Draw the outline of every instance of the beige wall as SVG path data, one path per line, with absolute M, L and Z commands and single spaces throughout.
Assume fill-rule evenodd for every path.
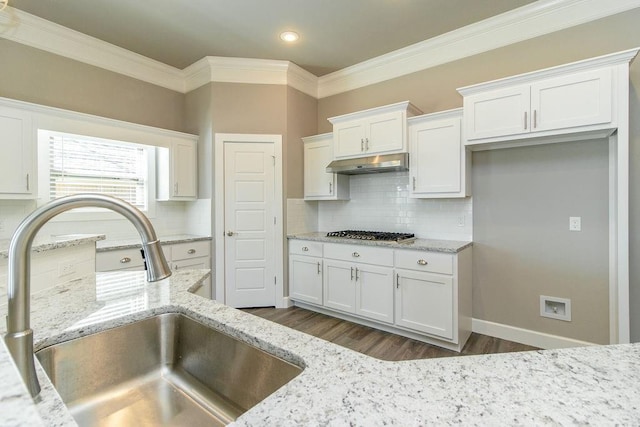
M 207 84 L 186 94 L 185 99 L 185 128 L 186 132 L 199 135 L 198 144 L 198 197 L 201 199 L 212 199 L 213 189 L 213 121 L 212 84 Z
M 473 156 L 472 183 L 473 187 L 474 273 L 473 314 L 475 318 L 602 344 L 609 343 L 608 295 L 608 141 L 599 140 L 476 152 Z M 567 322 L 539 316 L 539 295 L 571 299 L 573 321 Z M 582 232 L 568 231 L 569 216 L 581 216 Z
M 590 239 L 589 244 L 576 247 L 571 242 L 576 237 L 563 232 L 568 226 L 567 209 L 554 203 L 560 196 L 555 188 L 549 195 L 539 188 L 526 198 L 531 201 L 532 194 L 537 195 L 537 203 L 549 218 L 557 219 L 562 235 L 552 236 L 565 261 L 560 276 L 553 261 L 534 256 L 544 245 L 536 235 L 528 234 L 527 226 L 544 227 L 549 233 L 550 221 L 532 223 L 533 217 L 520 218 L 522 195 L 514 190 L 508 194 L 495 194 L 492 180 L 510 173 L 512 163 L 522 162 L 523 168 L 536 166 L 523 153 L 545 160 L 540 169 L 556 162 L 555 155 L 564 149 L 558 145 L 524 151 L 506 150 L 501 152 L 474 154 L 474 194 L 474 236 L 482 240 L 474 249 L 475 266 L 474 275 L 474 317 L 590 341 L 605 342 L 608 299 L 602 292 L 602 281 L 608 273 L 606 264 L 597 263 L 597 274 L 578 288 L 572 277 L 583 277 L 581 258 L 594 259 L 593 247 L 607 245 L 598 232 L 607 226 L 607 220 L 599 210 L 608 203 L 607 193 L 598 192 L 588 196 L 589 202 L 578 215 L 593 217 L 595 223 L 583 223 L 582 237 Z M 318 109 L 318 132 L 332 131 L 327 117 L 409 99 L 426 113 L 462 106 L 462 99 L 455 89 L 459 87 L 640 46 L 640 8 L 632 11 L 509 46 L 395 79 L 319 100 Z M 640 122 L 638 90 L 640 86 L 640 59 L 631 68 L 631 229 L 630 233 L 632 340 L 640 342 L 640 263 L 636 262 L 640 256 Z M 552 295 L 574 298 L 577 304 L 573 309 L 581 318 L 570 323 L 541 319 L 538 314 L 538 301 L 534 296 L 548 292 Z M 575 176 L 563 175 L 553 187 L 568 189 L 576 182 L 593 180 L 592 171 L 575 169 Z M 512 256 L 529 257 L 538 263 L 540 271 L 523 265 L 506 269 L 502 258 Z M 601 164 L 606 158 L 599 147 L 583 144 L 577 146 L 581 155 L 593 155 L 593 162 Z M 483 206 L 491 206 L 498 203 L 503 211 L 499 222 L 481 211 Z M 522 233 L 516 246 L 504 238 L 507 225 Z M 518 177 L 519 186 L 537 188 L 539 176 Z M 519 282 L 523 292 L 514 293 L 515 276 L 526 276 L 526 284 Z M 572 157 L 559 156 L 572 171 L 585 162 L 575 167 Z M 593 310 L 586 323 L 582 322 L 582 316 L 588 308 Z M 550 277 L 560 277 L 549 290 L 547 281 Z M 584 292 L 590 294 L 590 298 L 583 299 Z M 601 300 L 597 308 L 592 305 Z
M 173 130 L 184 131 L 184 95 L 179 93 L 119 74 L 0 38 L 0 96 L 60 108 L 136 123 Z
M 303 145 L 301 138 L 305 136 L 313 135 L 317 133 L 317 103 L 316 99 L 288 86 L 287 91 L 287 123 L 285 151 L 285 174 L 286 198 L 304 198 L 303 171 Z

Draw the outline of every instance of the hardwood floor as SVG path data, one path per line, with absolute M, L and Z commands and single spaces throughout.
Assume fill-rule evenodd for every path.
M 243 309 L 243 311 L 334 343 L 359 352 L 382 360 L 393 361 L 496 353 L 537 350 L 537 348 L 509 341 L 473 333 L 467 342 L 461 353 L 448 350 L 415 340 L 332 317 L 297 307 L 287 308 L 288 309 L 261 308 Z

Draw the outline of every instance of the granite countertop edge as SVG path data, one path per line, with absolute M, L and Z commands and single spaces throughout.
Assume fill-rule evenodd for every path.
M 209 270 L 184 270 L 160 282 L 146 283 L 143 272 L 98 273 L 93 277 L 57 286 L 51 290 L 33 295 L 33 325 L 36 349 L 166 312 L 178 312 L 305 368 L 301 374 L 239 417 L 232 425 L 247 426 L 349 425 L 362 426 L 393 425 L 493 425 L 635 424 L 640 417 L 640 403 L 636 400 L 640 390 L 640 344 L 617 345 L 394 362 L 381 361 L 190 293 L 210 274 Z M 0 370 L 3 375 L 3 387 L 0 391 L 0 425 L 45 425 L 70 426 L 76 424 L 37 362 L 42 391 L 37 405 L 30 399 L 6 352 L 5 345 L 0 345 Z M 109 301 L 100 301 L 97 283 L 112 284 L 114 279 L 130 281 L 131 299 L 144 295 L 149 304 L 130 313 L 117 314 L 113 319 L 87 323 L 89 319 L 108 307 Z M 120 304 L 126 296 L 115 300 L 114 304 Z M 7 310 L 0 305 L 0 314 Z
M 96 244 L 96 252 L 103 252 L 126 249 L 139 248 L 142 246 L 139 238 L 129 238 L 127 239 L 106 239 Z M 211 240 L 212 236 L 205 236 L 186 234 L 175 235 L 161 236 L 158 238 L 162 244 L 175 244 Z
M 461 241 L 438 239 L 425 239 L 419 238 L 407 243 L 402 243 L 382 241 L 373 241 L 353 239 L 349 239 L 337 237 L 328 237 L 326 232 L 308 232 L 306 233 L 299 233 L 289 234 L 286 238 L 297 240 L 308 240 L 328 243 L 349 244 L 384 247 L 396 249 L 411 250 L 417 250 L 450 253 L 457 253 L 473 245 L 473 241 Z
M 31 249 L 32 253 L 38 253 L 50 251 L 52 250 L 77 246 L 94 242 L 104 241 L 106 237 L 104 234 L 69 234 L 65 235 L 52 236 L 41 238 L 36 237 L 36 239 L 32 245 Z M 0 240 L 0 258 L 8 259 L 10 240 L 8 239 Z

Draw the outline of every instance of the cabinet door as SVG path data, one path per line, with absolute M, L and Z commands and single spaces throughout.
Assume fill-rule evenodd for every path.
M 453 281 L 452 277 L 402 270 L 396 270 L 396 300 L 395 321 L 396 325 L 448 339 L 453 339 Z
M 367 265 L 355 264 L 356 298 L 356 314 L 379 321 L 392 324 L 393 322 L 393 310 L 394 306 L 393 301 L 394 292 L 393 277 L 393 269 Z
M 332 140 L 304 144 L 304 198 L 321 198 L 333 196 L 335 189 L 335 174 L 326 172 L 326 166 L 332 161 L 333 153 Z
M 185 198 L 197 198 L 197 177 L 196 145 L 191 142 L 175 142 L 172 148 L 172 164 L 174 177 L 173 190 L 174 197 Z
M 0 194 L 10 197 L 13 195 L 23 198 L 28 195 L 34 195 L 34 178 L 33 174 L 34 152 L 33 148 L 35 143 L 32 132 L 31 119 L 31 114 L 24 111 L 0 106 L 0 142 L 2 149 L 2 156 L 0 156 Z
M 464 114 L 466 125 L 466 140 L 472 140 L 493 137 L 512 135 L 529 132 L 531 119 L 529 114 L 530 106 L 530 85 L 524 85 L 471 95 L 464 98 Z
M 349 313 L 355 313 L 355 269 L 352 263 L 324 259 L 323 282 L 323 286 L 324 306 Z
M 460 118 L 431 121 L 409 125 L 411 172 L 410 193 L 412 197 L 426 197 L 430 195 L 452 197 L 464 197 L 463 186 L 463 180 L 465 156 L 465 150 L 461 140 Z
M 333 126 L 334 148 L 334 157 L 337 158 L 360 155 L 364 153 L 365 124 L 361 121 L 347 121 L 349 122 L 339 123 Z
M 299 300 L 318 305 L 322 305 L 322 295 L 323 291 L 322 287 L 323 283 L 322 278 L 322 259 L 320 258 L 296 255 L 290 255 L 289 260 L 289 271 L 290 297 L 295 300 Z
M 552 79 L 545 80 L 531 85 L 532 131 L 544 131 L 578 126 L 604 124 L 612 121 L 612 103 L 611 70 L 606 69 L 579 73 Z
M 374 154 L 398 151 L 402 151 L 405 146 L 406 135 L 405 132 L 406 121 L 403 112 L 399 111 L 376 115 L 370 118 L 366 121 L 364 150 L 366 154 Z

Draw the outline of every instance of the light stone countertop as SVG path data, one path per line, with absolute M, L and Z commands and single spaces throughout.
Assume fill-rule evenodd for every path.
M 404 426 L 461 424 L 466 425 L 637 425 L 640 420 L 640 344 L 620 345 L 397 362 L 380 361 L 190 293 L 208 276 L 208 270 L 177 271 L 172 277 L 156 283 L 145 283 L 144 272 L 99 273 L 95 276 L 66 284 L 33 296 L 32 324 L 37 348 L 95 332 L 161 313 L 180 312 L 305 368 L 301 374 L 240 417 L 234 424 L 238 426 L 271 426 L 342 425 L 365 426 L 392 425 Z M 26 390 L 16 391 L 14 387 L 18 374 L 7 367 L 6 348 L 0 345 L 0 366 L 4 385 L 0 390 L 0 425 L 33 425 L 33 406 L 25 400 Z M 43 391 L 36 407 L 45 425 L 67 426 L 75 424 L 46 377 L 39 371 Z M 109 314 L 113 305 L 129 306 L 128 311 Z M 118 296 L 108 291 L 114 285 L 122 292 Z M 0 307 L 1 316 L 7 307 Z
M 101 241 L 105 239 L 105 235 L 99 234 L 65 234 L 67 235 L 49 236 L 36 236 L 31 249 L 32 253 L 38 253 L 63 248 Z M 10 239 L 0 239 L 0 258 L 7 259 L 10 242 Z
M 316 241 L 329 243 L 352 244 L 371 246 L 389 247 L 396 249 L 418 250 L 451 253 L 457 253 L 468 247 L 472 246 L 472 241 L 466 241 L 441 240 L 433 239 L 417 239 L 413 241 L 405 243 L 351 239 L 336 237 L 328 237 L 326 232 L 311 232 L 309 233 L 304 233 L 288 235 L 288 239 L 292 239 Z
M 114 250 L 137 248 L 141 248 L 141 242 L 139 236 L 127 239 L 106 239 L 96 244 L 96 252 L 102 252 Z M 186 234 L 159 236 L 158 238 L 162 244 L 176 244 L 196 241 L 211 240 L 211 236 L 205 236 Z

